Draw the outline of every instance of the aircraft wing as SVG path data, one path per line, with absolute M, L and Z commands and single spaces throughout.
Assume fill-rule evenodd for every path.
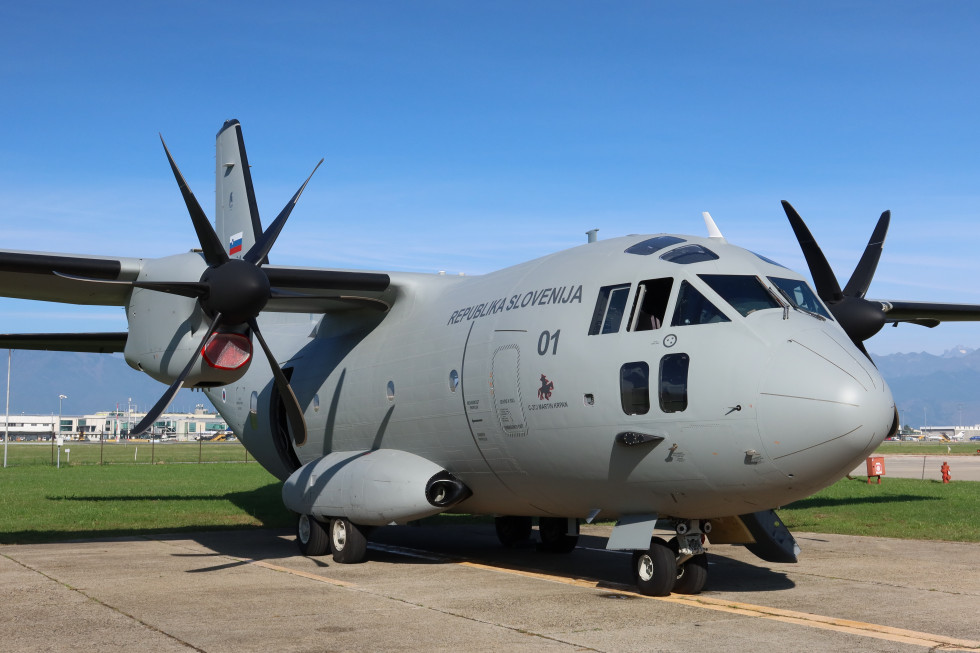
M 893 300 L 874 300 L 880 302 L 885 313 L 885 321 L 889 323 L 908 322 L 932 328 L 943 322 L 950 321 L 980 321 L 980 305 L 972 304 L 960 304 Z
M 103 332 L 101 333 L 49 333 L 27 334 L 0 334 L 0 349 L 38 350 L 104 353 L 123 352 L 128 335 L 126 332 Z
M 121 258 L 0 250 L 0 296 L 75 304 L 125 306 L 130 290 L 128 286 L 85 281 L 60 277 L 56 273 L 106 281 L 132 281 L 137 278 L 142 266 L 142 258 Z

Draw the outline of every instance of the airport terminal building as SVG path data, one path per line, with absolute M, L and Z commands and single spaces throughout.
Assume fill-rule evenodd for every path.
M 145 416 L 145 412 L 115 410 L 80 416 L 58 415 L 9 415 L 9 426 L 5 416 L 0 414 L 0 437 L 7 432 L 11 441 L 24 440 L 49 440 L 57 435 L 66 440 L 114 440 L 127 437 L 131 428 Z M 210 438 L 228 431 L 228 426 L 220 415 L 206 410 L 203 404 L 198 404 L 193 413 L 164 413 L 143 437 L 191 441 Z

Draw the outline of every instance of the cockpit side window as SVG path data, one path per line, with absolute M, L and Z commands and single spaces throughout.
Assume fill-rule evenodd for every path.
M 630 290 L 631 284 L 628 283 L 601 287 L 589 331 L 589 335 L 614 333 L 619 332 Z
M 685 280 L 681 283 L 676 307 L 672 319 L 671 326 L 682 326 L 723 322 L 731 322 L 728 318 L 693 286 Z
M 758 277 L 751 275 L 721 275 L 703 274 L 698 276 L 734 307 L 741 315 L 746 316 L 758 310 L 773 308 L 783 308 Z
M 784 293 L 785 298 L 797 307 L 810 312 L 815 313 L 829 320 L 833 319 L 829 313 L 805 281 L 785 278 L 769 277 L 770 281 Z
M 672 287 L 673 278 L 667 278 L 646 280 L 639 284 L 629 327 L 629 331 L 642 331 L 658 329 L 663 325 Z

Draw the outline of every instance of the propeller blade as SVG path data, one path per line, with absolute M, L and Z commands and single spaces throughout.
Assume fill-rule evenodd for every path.
M 117 281 L 91 278 L 68 274 L 57 271 L 52 271 L 55 276 L 75 281 L 146 289 L 194 298 L 206 297 L 211 290 L 207 284 L 199 282 L 159 282 L 137 281 Z
M 201 356 L 203 347 L 216 329 L 221 317 L 220 313 L 215 315 L 207 332 L 187 364 L 178 377 L 144 417 L 131 431 L 130 435 L 140 435 L 150 428 L 173 400 L 183 385 L 184 381 Z
M 260 265 L 267 256 L 279 235 L 286 221 L 311 178 L 322 163 L 324 159 L 320 159 L 313 171 L 276 218 L 245 255 L 244 260 L 255 265 Z
M 160 137 L 169 162 L 191 218 L 207 263 L 212 266 L 225 262 L 229 257 L 206 215 L 179 170 L 161 135 Z
M 296 446 L 301 446 L 306 443 L 307 433 L 304 415 L 297 399 L 286 377 L 262 335 L 255 318 L 253 318 L 248 320 L 248 324 L 258 340 L 266 356 L 272 370 L 274 377 L 275 386 L 279 393 L 285 407 L 287 419 Z
M 845 287 L 842 293 L 846 296 L 864 297 L 870 285 L 878 264 L 890 221 L 890 211 L 886 210 L 881 215 L 875 229 L 861 258 Z
M 814 238 L 801 217 L 788 201 L 782 200 L 782 205 L 792 227 L 803 252 L 820 298 L 828 303 L 835 303 L 841 300 L 842 293 L 833 271 Z

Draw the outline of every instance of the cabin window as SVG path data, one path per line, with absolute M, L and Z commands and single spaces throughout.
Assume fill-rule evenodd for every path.
M 658 329 L 663 325 L 672 286 L 673 278 L 644 280 L 639 284 L 629 327 L 629 331 L 642 331 Z
M 680 243 L 687 242 L 683 239 L 675 236 L 656 236 L 636 244 L 626 249 L 625 253 L 640 255 L 649 255 L 665 248 Z
M 621 400 L 623 412 L 629 415 L 639 415 L 646 414 L 650 409 L 649 390 L 649 366 L 645 361 L 627 363 L 622 366 L 620 372 Z
M 679 264 L 688 264 L 719 259 L 719 256 L 709 249 L 700 245 L 694 244 L 689 244 L 669 251 L 660 256 L 662 260 Z
M 726 322 L 731 321 L 701 293 L 687 281 L 682 281 L 678 296 L 677 304 L 672 319 L 671 326 L 682 326 Z
M 742 316 L 746 316 L 758 310 L 782 307 L 758 277 L 751 275 L 720 275 L 704 274 L 699 277 L 734 307 Z
M 660 363 L 659 386 L 659 399 L 661 410 L 666 413 L 683 412 L 688 406 L 687 393 L 689 362 L 689 355 L 681 353 L 664 355 Z
M 770 281 L 780 290 L 788 301 L 798 308 L 820 315 L 827 319 L 833 319 L 829 313 L 805 281 L 785 278 L 769 277 Z
M 619 331 L 631 286 L 629 283 L 601 287 L 590 327 L 589 335 L 615 333 Z

